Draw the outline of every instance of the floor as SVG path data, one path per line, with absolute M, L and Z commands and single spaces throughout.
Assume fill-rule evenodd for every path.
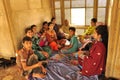
M 27 80 L 25 78 L 21 76 L 19 71 L 17 70 L 17 66 L 15 64 L 14 66 L 5 68 L 5 69 L 2 67 L 0 67 L 0 80 Z
M 27 80 L 25 78 L 21 76 L 20 72 L 18 70 L 16 65 L 12 66 L 11 66 L 4 69 L 3 67 L 0 67 L 0 80 Z M 101 77 L 101 78 L 98 79 L 100 80 L 107 80 Z
M 6 67 L 5 70 L 1 65 L 0 68 L 0 80 L 27 80 L 22 76 L 21 75 L 21 74 L 18 70 L 17 65 L 13 65 L 13 66 Z M 120 80 L 120 79 L 115 79 L 109 78 L 111 79 L 106 79 L 104 75 L 103 76 L 99 76 L 99 80 Z M 57 58 L 59 58 L 58 56 Z

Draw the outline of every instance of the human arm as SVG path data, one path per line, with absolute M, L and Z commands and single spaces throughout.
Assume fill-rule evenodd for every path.
M 42 54 L 47 58 L 49 57 L 49 54 L 47 52 L 43 51 L 42 50 Z
M 57 40 L 57 35 L 55 31 L 53 30 L 54 35 L 54 39 Z
M 70 44 L 65 46 L 63 49 L 69 49 L 73 47 L 73 46 L 76 42 L 76 37 L 72 37 L 70 41 Z
M 31 66 L 27 66 L 26 61 L 21 61 L 22 66 L 24 70 L 29 70 L 33 69 L 37 67 L 41 67 L 42 66 L 42 62 L 39 62 Z
M 41 67 L 43 74 L 46 74 L 47 71 L 45 67 L 43 66 L 41 66 Z
M 93 33 L 94 29 L 94 27 L 93 26 L 89 26 L 83 35 L 89 35 Z
M 63 48 L 61 49 L 69 49 L 73 47 L 73 45 L 71 44 L 69 45 L 67 45 Z

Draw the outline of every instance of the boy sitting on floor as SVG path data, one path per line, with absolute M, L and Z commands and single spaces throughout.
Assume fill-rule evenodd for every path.
M 17 54 L 16 62 L 18 66 L 21 70 L 22 71 L 22 75 L 26 77 L 28 80 L 28 76 L 31 75 L 33 76 L 31 77 L 44 78 L 46 73 L 46 69 L 44 68 L 42 64 L 44 64 L 42 63 L 47 61 L 44 61 L 38 62 L 38 60 L 37 56 L 33 53 L 32 48 L 32 42 L 31 38 L 26 36 L 27 37 L 24 37 L 22 42 L 23 48 L 22 49 L 18 51 L 18 56 Z
M 78 49 L 78 40 L 76 36 L 75 35 L 75 30 L 77 30 L 73 27 L 70 27 L 69 30 L 69 34 L 71 38 L 70 41 L 70 45 L 68 45 L 63 48 L 62 47 L 61 53 L 68 54 L 76 52 Z

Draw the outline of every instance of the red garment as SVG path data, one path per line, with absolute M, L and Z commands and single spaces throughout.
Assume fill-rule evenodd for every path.
M 106 49 L 103 43 L 101 42 L 95 42 L 90 50 L 90 55 L 89 56 L 85 56 L 85 57 L 82 63 L 82 74 L 86 76 L 90 76 L 97 75 L 101 74 L 105 69 L 105 61 L 106 53 Z M 79 59 L 80 64 L 81 64 L 81 60 Z
M 50 46 L 52 50 L 57 51 L 58 51 L 58 44 L 54 41 L 53 41 L 48 45 Z
M 51 43 L 52 41 L 56 41 L 57 40 L 54 34 L 52 35 L 51 35 L 47 33 L 46 32 L 46 37 L 48 42 Z
M 51 34 L 46 33 L 46 37 L 48 42 L 49 42 L 49 46 L 50 46 L 52 50 L 58 51 L 58 47 L 57 40 L 55 37 L 56 36 L 49 35 Z

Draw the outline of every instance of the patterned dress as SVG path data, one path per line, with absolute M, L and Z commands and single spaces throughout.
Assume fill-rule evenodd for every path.
M 89 56 L 85 56 L 85 57 L 82 61 L 79 57 L 79 62 L 82 66 L 82 74 L 86 76 L 98 75 L 103 74 L 101 73 L 105 71 L 105 61 L 106 53 L 106 49 L 103 43 L 99 41 L 98 41 L 94 43 L 90 50 L 90 55 Z

